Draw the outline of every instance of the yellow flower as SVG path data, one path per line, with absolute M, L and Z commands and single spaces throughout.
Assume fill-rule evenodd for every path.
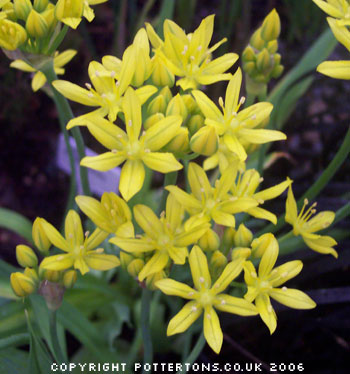
M 25 297 L 31 294 L 35 291 L 37 287 L 34 281 L 28 275 L 18 272 L 16 272 L 11 274 L 10 279 L 11 286 L 15 294 L 19 297 Z
M 339 23 L 339 25 L 345 25 L 350 26 L 350 2 L 347 0 L 313 0 L 314 3 L 318 6 L 326 13 L 337 20 Z
M 239 109 L 245 100 L 243 96 L 239 101 L 239 95 L 242 79 L 242 75 L 240 67 L 230 81 L 227 87 L 225 101 L 220 97 L 219 102 L 222 111 L 201 91 L 195 89 L 192 93 L 205 118 L 205 124 L 214 128 L 230 152 L 235 153 L 241 161 L 245 161 L 247 157 L 247 153 L 242 143 L 247 144 L 261 144 L 273 141 L 282 140 L 286 139 L 286 135 L 279 131 L 262 129 L 256 129 L 262 122 L 268 118 L 273 108 L 272 104 L 267 102 L 263 102 L 255 104 L 238 112 Z M 203 131 L 202 127 L 199 131 Z
M 46 82 L 46 78 L 44 74 L 33 67 L 26 62 L 22 60 L 16 60 L 10 63 L 10 67 L 15 68 L 22 71 L 28 72 L 35 73 L 32 80 L 32 88 L 35 93 L 37 91 L 44 86 Z M 55 72 L 57 75 L 61 75 L 65 73 L 65 69 L 62 67 L 65 65 L 76 55 L 77 51 L 73 50 L 68 50 L 61 53 L 60 54 L 57 50 L 53 60 Z
M 5 18 L 0 18 L 0 47 L 11 51 L 15 50 L 27 41 L 27 34 L 24 28 L 19 24 Z
M 317 66 L 317 70 L 319 73 L 338 79 L 343 79 L 350 80 L 350 61 L 326 61 Z M 337 40 L 347 48 L 350 53 L 350 32 L 346 26 L 338 24 L 340 23 L 332 18 L 328 17 L 327 20 L 331 28 L 333 33 Z
M 335 217 L 335 213 L 331 211 L 324 211 L 311 218 L 316 212 L 315 206 L 316 208 L 317 203 L 312 204 L 305 212 L 305 208 L 309 200 L 305 199 L 304 204 L 299 214 L 297 211 L 297 206 L 291 186 L 289 186 L 288 195 L 286 203 L 286 213 L 285 220 L 293 226 L 293 232 L 296 236 L 301 235 L 306 245 L 315 251 L 324 254 L 332 254 L 336 259 L 338 256 L 337 252 L 332 247 L 336 245 L 337 243 L 332 237 L 328 236 L 317 235 L 316 232 L 326 228 L 331 225 Z
M 212 187 L 203 169 L 195 163 L 190 163 L 188 170 L 188 180 L 192 192 L 190 195 L 176 186 L 167 186 L 166 189 L 181 203 L 191 216 L 186 223 L 186 227 L 192 227 L 196 225 L 198 220 L 204 219 L 207 223 L 213 220 L 217 224 L 231 227 L 235 227 L 235 219 L 234 214 L 248 210 L 258 205 L 255 199 L 248 197 L 238 198 L 229 193 L 234 183 L 234 171 L 232 167 L 227 168 L 219 180 L 217 180 L 214 187 Z
M 257 311 L 253 304 L 243 299 L 235 297 L 222 293 L 229 285 L 241 272 L 244 261 L 238 260 L 227 264 L 219 277 L 213 285 L 209 271 L 207 258 L 198 246 L 194 246 L 190 253 L 189 260 L 194 286 L 194 289 L 186 284 L 170 279 L 166 279 L 156 282 L 156 287 L 160 289 L 164 294 L 178 296 L 189 300 L 181 310 L 170 320 L 167 331 L 168 336 L 183 332 L 189 328 L 199 317 L 203 312 L 203 325 L 205 338 L 210 347 L 218 354 L 220 352 L 223 340 L 223 335 L 218 316 L 215 310 L 246 316 L 256 315 Z
M 115 255 L 104 254 L 102 248 L 93 250 L 105 240 L 108 234 L 98 228 L 89 236 L 87 231 L 84 236 L 81 220 L 78 214 L 74 211 L 70 210 L 67 215 L 65 222 L 65 238 L 49 223 L 43 219 L 42 224 L 46 234 L 53 245 L 67 253 L 47 257 L 43 260 L 40 265 L 42 269 L 58 271 L 69 269 L 73 266 L 76 269 L 80 270 L 81 274 L 87 273 L 90 269 L 103 270 L 108 270 L 120 265 L 119 259 Z
M 77 196 L 75 199 L 77 204 L 82 212 L 87 216 L 101 229 L 110 234 L 114 234 L 125 237 L 134 236 L 134 229 L 131 220 L 131 212 L 128 206 L 124 200 L 112 192 L 104 192 L 101 199 L 101 202 L 89 196 Z
M 137 239 L 116 237 L 109 240 L 125 251 L 137 254 L 141 253 L 154 252 L 152 256 L 146 263 L 138 275 L 139 280 L 142 281 L 147 277 L 155 273 L 161 272 L 167 265 L 170 258 L 176 264 L 183 265 L 188 255 L 187 246 L 195 243 L 205 232 L 209 228 L 209 224 L 199 221 L 197 226 L 186 231 L 183 224 L 183 209 L 180 203 L 177 202 L 173 196 L 169 195 L 167 201 L 165 214 L 161 214 L 160 220 L 150 208 L 144 205 L 136 205 L 134 208 L 134 216 L 136 221 L 146 234 Z
M 229 79 L 231 74 L 225 72 L 238 60 L 238 55 L 234 53 L 228 53 L 216 59 L 211 60 L 211 54 L 227 39 L 223 39 L 212 47 L 208 48 L 212 37 L 214 22 L 214 15 L 210 15 L 203 20 L 199 26 L 193 33 L 187 34 L 174 22 L 167 19 L 164 23 L 164 41 L 159 38 L 150 24 L 146 24 L 147 32 L 151 43 L 155 49 L 155 54 L 159 56 L 172 74 L 181 78 L 176 83 L 184 90 L 197 88 L 200 85 L 208 85 L 220 81 Z
M 166 173 L 178 170 L 182 168 L 182 166 L 171 153 L 156 152 L 169 142 L 177 133 L 181 125 L 182 119 L 178 116 L 169 116 L 161 120 L 145 131 L 141 132 L 142 122 L 141 107 L 141 103 L 135 91 L 130 86 L 122 100 L 122 109 L 124 113 L 126 132 L 101 117 L 97 117 L 86 120 L 86 124 L 89 130 L 96 139 L 112 151 L 96 156 L 82 158 L 81 165 L 100 171 L 107 171 L 119 165 L 126 160 L 122 168 L 120 178 L 119 189 L 123 198 L 127 201 L 133 197 L 142 187 L 144 181 L 145 173 L 144 164 L 151 169 L 162 173 Z
M 135 48 L 129 46 L 124 53 L 122 61 L 112 56 L 105 56 L 103 59 L 104 64 L 93 61 L 89 64 L 88 73 L 92 84 L 86 83 L 87 90 L 81 87 L 68 81 L 60 80 L 54 81 L 53 85 L 62 95 L 71 100 L 87 106 L 96 107 L 101 107 L 91 113 L 75 118 L 68 123 L 67 128 L 69 129 L 74 126 L 83 124 L 85 119 L 93 115 L 108 116 L 108 119 L 112 122 L 116 120 L 118 114 L 121 110 L 122 97 L 127 88 L 130 84 L 136 69 Z M 147 101 L 149 97 L 157 91 L 155 87 L 147 85 L 135 90 L 142 104 Z
M 245 197 L 250 197 L 256 200 L 257 204 L 259 205 L 263 204 L 266 200 L 270 200 L 275 198 L 284 192 L 291 183 L 289 179 L 279 184 L 261 191 L 256 192 L 260 184 L 263 180 L 255 169 L 249 169 L 243 173 L 239 173 L 237 180 L 231 188 L 231 192 L 233 196 L 240 198 Z M 276 225 L 277 220 L 276 216 L 272 213 L 258 206 L 257 206 L 247 210 L 247 213 L 256 218 L 260 219 L 264 219 L 268 220 Z M 236 179 L 234 175 L 233 180 Z
M 269 329 L 271 334 L 275 331 L 277 324 L 277 319 L 276 314 L 271 304 L 270 297 L 282 304 L 295 309 L 310 309 L 316 306 L 313 300 L 303 292 L 295 289 L 288 289 L 287 287 L 277 288 L 290 279 L 298 275 L 302 269 L 303 264 L 300 260 L 290 261 L 273 269 L 277 259 L 279 251 L 278 243 L 275 237 L 269 244 L 262 257 L 259 266 L 258 275 L 252 262 L 248 261 L 244 263 L 244 277 L 248 290 L 244 297 L 247 301 L 252 302 L 254 301 L 260 316 Z

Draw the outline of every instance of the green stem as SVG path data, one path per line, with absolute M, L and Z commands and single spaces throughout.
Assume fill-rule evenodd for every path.
M 244 104 L 245 109 L 246 108 L 253 104 L 254 104 L 256 97 L 256 95 L 254 94 L 252 94 L 248 92 L 247 95 L 246 100 Z
M 297 202 L 298 208 L 301 207 L 306 197 L 310 200 L 314 199 L 323 189 L 332 178 L 341 166 L 350 153 L 350 128 L 349 128 L 341 146 L 337 152 L 335 156 L 328 166 L 317 180 L 306 192 Z M 276 225 L 270 224 L 268 225 L 262 230 L 257 233 L 258 236 L 268 232 L 274 233 L 284 226 L 285 222 L 284 215 L 281 215 L 278 220 Z
M 280 238 L 278 238 L 278 242 L 280 246 L 284 241 L 285 241 L 291 238 L 292 236 L 293 238 L 293 230 L 291 230 L 291 231 L 287 233 Z
M 54 352 L 53 352 L 59 364 L 66 362 L 65 357 L 61 349 L 58 338 L 57 332 L 57 328 L 56 311 L 50 310 L 48 310 L 49 314 L 50 332 L 53 348 Z
M 143 341 L 144 349 L 144 357 L 143 364 L 152 364 L 153 360 L 153 348 L 151 335 L 150 324 L 150 309 L 151 305 L 152 293 L 149 289 L 143 288 L 142 292 L 141 309 L 141 324 Z M 145 370 L 142 371 L 145 373 Z
M 201 333 L 193 349 L 187 358 L 183 361 L 182 370 L 177 372 L 177 374 L 182 374 L 186 372 L 187 372 L 187 370 L 185 364 L 189 364 L 191 365 L 198 357 L 203 349 L 205 342 L 204 334 L 202 333 Z
M 60 120 L 64 125 L 62 131 L 68 135 L 67 131 L 65 127 L 68 122 L 74 117 L 70 106 L 68 102 L 64 96 L 63 96 L 53 87 L 52 82 L 57 79 L 56 74 L 54 70 L 53 61 L 51 60 L 43 66 L 42 71 L 45 75 L 54 95 L 54 99 L 57 109 Z M 79 127 L 72 128 L 72 133 L 76 144 L 80 161 L 85 155 L 85 148 L 83 139 Z M 84 195 L 91 195 L 88 178 L 87 169 L 80 166 L 80 175 L 82 187 Z
M 62 42 L 66 35 L 68 30 L 68 26 L 64 24 L 63 28 L 62 29 L 57 36 L 49 48 L 47 55 L 51 55 L 55 52 Z

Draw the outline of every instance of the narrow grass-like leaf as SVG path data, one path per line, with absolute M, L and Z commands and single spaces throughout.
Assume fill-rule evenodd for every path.
M 29 219 L 18 213 L 8 209 L 4 208 L 0 208 L 0 227 L 2 227 L 12 231 L 20 235 L 28 241 L 28 242 L 33 243 L 32 238 L 32 224 Z

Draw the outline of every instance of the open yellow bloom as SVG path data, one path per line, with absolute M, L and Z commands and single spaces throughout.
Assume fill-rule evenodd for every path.
M 101 202 L 89 196 L 77 196 L 75 199 L 77 204 L 82 212 L 94 222 L 96 226 L 110 234 L 116 234 L 125 237 L 134 236 L 134 229 L 131 220 L 131 212 L 126 202 L 113 192 L 104 192 L 101 199 Z
M 295 309 L 310 309 L 316 306 L 313 300 L 303 292 L 296 289 L 289 289 L 286 287 L 278 288 L 283 284 L 290 279 L 298 275 L 302 269 L 303 264 L 300 260 L 290 261 L 273 269 L 277 259 L 279 251 L 278 243 L 275 238 L 271 240 L 262 257 L 259 266 L 258 275 L 252 262 L 248 261 L 244 264 L 244 277 L 248 290 L 244 297 L 247 301 L 252 302 L 254 301 L 260 316 L 269 329 L 271 334 L 275 331 L 277 324 L 277 319 L 276 314 L 271 304 L 270 297 L 282 304 Z
M 263 180 L 258 172 L 254 169 L 249 169 L 243 173 L 239 173 L 237 180 L 235 174 L 232 178 L 236 181 L 231 188 L 232 195 L 239 198 L 246 197 L 250 197 L 256 200 L 258 205 L 262 205 L 266 200 L 270 200 L 275 198 L 284 192 L 292 182 L 290 179 L 272 187 L 256 192 L 260 184 Z M 257 206 L 247 210 L 248 214 L 259 219 L 264 219 L 268 220 L 276 225 L 277 220 L 276 216 L 272 213 L 264 209 L 259 206 Z
M 238 55 L 234 53 L 228 53 L 216 59 L 211 60 L 211 54 L 227 39 L 223 39 L 212 47 L 208 48 L 212 37 L 214 22 L 214 15 L 210 15 L 203 20 L 199 26 L 193 33 L 187 34 L 174 22 L 167 19 L 164 23 L 164 41 L 159 38 L 150 24 L 146 24 L 147 32 L 151 43 L 155 49 L 155 54 L 158 54 L 168 69 L 176 76 L 180 77 L 176 84 L 180 86 L 183 90 L 194 89 L 201 85 L 208 85 L 220 81 L 230 79 L 231 74 L 225 72 L 238 60 Z
M 124 52 L 122 61 L 109 56 L 103 59 L 104 65 L 98 62 L 93 61 L 89 64 L 88 73 L 92 84 L 86 83 L 87 90 L 81 87 L 68 81 L 62 80 L 53 81 L 53 85 L 62 95 L 71 100 L 87 106 L 96 107 L 101 107 L 91 113 L 75 118 L 69 122 L 67 128 L 69 129 L 74 126 L 84 124 L 84 119 L 93 115 L 108 116 L 108 119 L 112 122 L 116 120 L 118 114 L 121 110 L 121 106 L 122 98 L 127 88 L 131 84 L 136 68 L 135 49 L 131 46 Z M 136 90 L 136 92 L 142 105 L 152 95 L 158 90 L 152 86 L 146 85 Z M 110 65 L 115 66 L 115 70 L 109 70 Z
M 337 20 L 339 23 L 339 25 L 345 25 L 350 26 L 350 4 L 349 0 L 313 0 L 314 3 L 318 6 L 326 13 Z
M 331 211 L 324 211 L 311 218 L 316 212 L 315 206 L 316 208 L 317 203 L 312 204 L 306 211 L 305 209 L 309 200 L 305 199 L 304 204 L 299 214 L 297 211 L 297 206 L 291 186 L 289 186 L 288 195 L 286 203 L 286 213 L 285 220 L 293 226 L 293 231 L 294 235 L 301 235 L 306 245 L 315 251 L 324 254 L 332 254 L 336 259 L 338 256 L 337 252 L 332 247 L 338 243 L 330 236 L 317 235 L 316 232 L 326 228 L 331 225 L 335 217 L 335 213 Z
M 46 78 L 44 74 L 33 67 L 26 62 L 22 60 L 16 60 L 10 63 L 10 67 L 15 68 L 22 71 L 28 72 L 35 73 L 32 80 L 32 88 L 35 93 L 37 91 L 44 86 L 46 82 Z M 56 52 L 53 60 L 55 73 L 58 75 L 61 75 L 65 73 L 64 65 L 71 61 L 72 58 L 76 55 L 77 51 L 73 50 L 67 50 L 61 53 L 57 51 Z
M 268 142 L 286 139 L 286 135 L 279 131 L 263 129 L 256 129 L 260 124 L 268 118 L 273 108 L 272 104 L 267 102 L 263 102 L 255 104 L 238 112 L 245 99 L 243 97 L 239 99 L 240 88 L 242 81 L 242 74 L 239 68 L 230 81 L 226 90 L 225 103 L 220 96 L 219 103 L 221 110 L 201 91 L 195 89 L 192 93 L 205 118 L 205 124 L 214 128 L 217 134 L 231 152 L 236 154 L 241 161 L 245 161 L 247 157 L 247 153 L 242 143 L 247 144 L 263 144 Z M 204 131 L 203 128 L 198 131 Z
M 96 139 L 107 148 L 111 150 L 98 156 L 82 158 L 81 165 L 100 171 L 107 171 L 119 165 L 126 160 L 122 168 L 120 178 L 119 189 L 123 198 L 127 201 L 135 195 L 142 187 L 144 181 L 145 173 L 144 164 L 151 169 L 163 173 L 167 173 L 181 169 L 182 165 L 176 160 L 173 154 L 162 152 L 156 152 L 168 143 L 177 133 L 181 125 L 182 119 L 180 116 L 168 116 L 161 120 L 145 131 L 141 132 L 142 122 L 141 107 L 141 103 L 137 94 L 130 86 L 122 100 L 122 109 L 124 113 L 126 132 L 108 121 L 100 117 L 89 118 L 92 120 L 85 120 L 85 123 L 89 130 Z
M 246 316 L 256 315 L 257 311 L 254 305 L 243 299 L 235 297 L 222 293 L 241 272 L 244 260 L 239 260 L 228 263 L 213 285 L 210 275 L 206 256 L 198 246 L 194 246 L 190 253 L 189 260 L 194 286 L 194 289 L 186 284 L 170 279 L 166 279 L 156 282 L 156 287 L 160 289 L 164 294 L 178 296 L 190 300 L 171 320 L 168 325 L 167 334 L 169 336 L 186 331 L 199 317 L 203 312 L 203 325 L 205 338 L 210 347 L 218 354 L 220 352 L 223 340 L 223 335 L 218 316 L 215 310 Z
M 154 253 L 144 266 L 138 275 L 139 280 L 142 281 L 147 277 L 153 274 L 161 272 L 167 265 L 170 258 L 176 264 L 184 265 L 188 254 L 187 246 L 194 244 L 209 228 L 209 224 L 203 222 L 198 222 L 198 225 L 186 231 L 183 224 L 183 209 L 180 203 L 178 203 L 172 195 L 168 195 L 165 214 L 161 214 L 160 220 L 150 208 L 144 205 L 136 205 L 134 208 L 134 216 L 136 221 L 143 230 L 145 234 L 136 239 L 116 237 L 109 240 L 124 250 L 135 254 L 153 252 Z
M 70 210 L 67 215 L 65 222 L 65 238 L 49 223 L 43 219 L 41 223 L 47 236 L 52 244 L 66 253 L 47 257 L 40 263 L 43 269 L 59 271 L 68 269 L 72 267 L 79 270 L 83 274 L 87 273 L 90 269 L 103 270 L 109 270 L 119 265 L 120 261 L 116 256 L 103 253 L 103 248 L 93 250 L 105 240 L 109 234 L 97 228 L 89 237 L 88 233 L 84 234 L 80 217 L 75 211 Z
M 233 214 L 246 211 L 258 205 L 257 201 L 253 198 L 249 197 L 236 197 L 229 193 L 234 184 L 234 167 L 227 168 L 219 180 L 217 180 L 214 187 L 211 186 L 207 176 L 203 169 L 195 163 L 190 163 L 188 170 L 188 179 L 192 193 L 190 194 L 182 190 L 176 186 L 167 186 L 166 188 L 184 207 L 187 212 L 191 215 L 190 219 L 185 223 L 187 227 L 195 226 L 199 220 L 204 220 L 209 223 L 212 219 L 217 224 L 235 228 L 235 218 Z

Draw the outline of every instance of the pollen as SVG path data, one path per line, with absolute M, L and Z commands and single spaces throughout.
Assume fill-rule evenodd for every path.
M 245 103 L 246 99 L 244 96 L 242 96 L 239 102 L 241 106 L 242 105 Z
M 88 237 L 90 233 L 89 231 L 86 231 L 84 234 L 85 237 Z
M 200 277 L 199 280 L 200 283 L 204 283 L 205 281 L 206 280 L 202 277 Z
M 132 127 L 132 122 L 131 118 L 128 122 L 128 126 L 131 127 Z
M 283 288 L 282 286 L 282 291 L 286 291 L 287 289 L 287 287 L 285 285 Z
M 117 151 L 116 149 L 112 149 L 111 151 L 114 155 L 115 153 L 116 155 Z
M 196 306 L 192 306 L 191 309 L 192 312 L 196 312 L 198 308 Z
M 115 71 L 111 71 L 110 76 L 111 74 L 111 76 L 113 79 L 116 74 L 116 72 Z
M 85 83 L 85 86 L 90 90 L 92 87 L 90 83 Z

